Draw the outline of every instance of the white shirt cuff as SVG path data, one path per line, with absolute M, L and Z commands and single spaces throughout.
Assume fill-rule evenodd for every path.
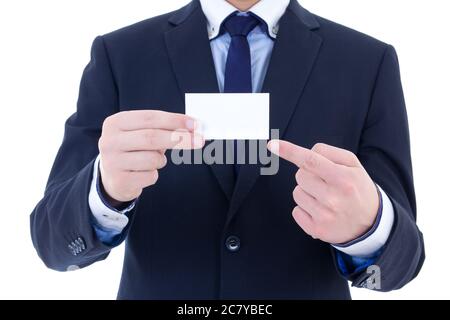
M 103 228 L 107 230 L 115 231 L 121 233 L 127 225 L 129 221 L 128 217 L 124 214 L 130 211 L 135 207 L 135 201 L 128 207 L 120 211 L 110 206 L 101 194 L 99 176 L 99 169 L 98 171 L 99 166 L 100 156 L 98 156 L 94 164 L 93 175 L 88 200 L 91 211 L 98 224 Z
M 340 245 L 333 245 L 334 248 L 346 254 L 354 257 L 365 258 L 372 256 L 385 245 L 390 235 L 394 222 L 394 209 L 391 201 L 381 187 L 377 186 L 382 198 L 382 205 L 381 216 L 375 230 L 369 231 L 370 235 L 364 235 L 360 238 L 352 241 L 350 245 L 338 246 Z

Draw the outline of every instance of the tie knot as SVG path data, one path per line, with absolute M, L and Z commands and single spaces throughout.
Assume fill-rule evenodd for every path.
M 231 37 L 238 36 L 242 36 L 246 37 L 260 22 L 257 18 L 252 15 L 232 15 L 225 20 L 223 25 L 225 30 L 229 33 Z

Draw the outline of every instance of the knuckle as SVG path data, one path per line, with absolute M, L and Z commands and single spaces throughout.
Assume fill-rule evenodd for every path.
M 129 111 L 121 111 L 119 112 L 118 112 L 110 116 L 111 120 L 116 121 L 114 122 L 119 121 L 121 120 L 119 119 L 122 119 L 131 112 Z
M 292 213 L 292 214 L 294 217 L 300 213 L 299 208 L 298 206 L 297 206 L 293 208 Z
M 312 151 L 319 153 L 322 153 L 326 147 L 326 145 L 322 143 L 317 143 L 313 146 Z
M 101 153 L 105 151 L 106 151 L 106 144 L 104 136 L 101 136 L 98 141 L 98 148 L 100 152 Z
M 345 153 L 345 154 L 347 158 L 353 162 L 358 163 L 359 163 L 359 160 L 355 153 L 352 152 L 348 150 L 344 149 L 341 150 Z
M 145 155 L 142 160 L 142 162 L 144 162 L 147 164 L 145 166 L 147 170 L 155 170 L 158 165 L 158 156 L 153 153 L 154 152 L 149 152 L 151 153 Z
M 114 115 L 112 116 L 110 116 L 106 118 L 103 122 L 102 127 L 102 131 L 106 131 L 112 126 Z
M 316 154 L 314 153 L 310 153 L 306 158 L 305 162 L 308 167 L 311 168 L 317 168 L 318 166 L 318 159 Z
M 293 198 L 296 200 L 298 200 L 301 194 L 301 190 L 300 186 L 297 185 L 292 192 Z
M 161 155 L 160 159 L 160 163 L 159 167 L 160 169 L 165 167 L 166 166 L 168 161 L 166 156 L 165 155 Z
M 154 144 L 156 136 L 154 130 L 146 130 L 144 134 L 144 138 L 147 144 L 150 145 Z
M 170 136 L 170 142 L 175 143 L 177 143 L 179 145 L 186 141 L 186 137 L 187 135 L 182 132 L 177 131 L 173 131 Z
M 311 236 L 315 239 L 320 239 L 324 238 L 325 234 L 325 228 L 323 226 L 319 225 L 314 225 L 312 228 L 312 232 Z
M 301 224 L 305 219 L 305 214 L 304 210 L 300 208 L 301 207 L 297 205 L 297 207 L 296 205 L 292 211 L 292 215 L 296 221 L 297 223 L 301 225 Z
M 150 185 L 154 185 L 158 180 L 159 179 L 159 175 L 158 170 L 155 170 L 151 172 L 149 176 L 149 183 Z
M 356 193 L 356 189 L 353 183 L 352 183 L 347 180 L 346 180 L 342 182 L 341 186 L 342 192 L 343 192 L 345 196 L 352 196 Z
M 107 117 L 104 121 L 103 124 L 103 130 L 108 130 L 113 128 L 117 126 L 118 124 L 118 123 L 124 114 L 123 110 L 122 112 L 116 113 Z
M 350 164 L 353 166 L 360 166 L 360 162 L 358 156 L 354 153 L 351 151 L 345 149 L 341 149 L 343 153 L 343 154 L 349 163 Z
M 300 178 L 298 182 L 297 182 L 299 187 L 303 189 L 304 188 L 305 188 L 307 183 L 305 179 L 301 178 Z
M 355 162 L 359 162 L 359 160 L 356 154 L 352 152 L 347 150 L 349 157 L 349 158 Z
M 154 155 L 150 156 L 149 163 L 151 164 L 151 168 L 156 169 L 160 169 L 164 167 L 167 163 L 167 161 L 165 155 L 157 154 L 158 155 Z
M 327 197 L 325 201 L 327 207 L 333 211 L 338 211 L 339 205 L 339 199 L 336 197 L 331 195 Z
M 300 169 L 296 172 L 295 177 L 297 184 L 301 184 L 300 183 L 303 179 L 303 173 L 301 172 L 304 172 Z
M 151 169 L 155 170 L 159 169 L 159 168 L 161 164 L 161 157 L 158 155 L 154 155 L 156 156 L 152 156 L 150 161 L 149 161 L 151 164 Z
M 99 138 L 98 143 L 98 147 L 100 154 L 106 154 L 112 152 L 114 149 L 115 144 L 113 143 L 111 143 L 111 139 L 104 135 L 103 135 Z

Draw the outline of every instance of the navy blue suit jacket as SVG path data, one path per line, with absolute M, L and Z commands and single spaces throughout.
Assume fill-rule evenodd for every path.
M 274 176 L 259 176 L 259 165 L 244 165 L 236 182 L 228 165 L 174 165 L 170 163 L 162 170 L 157 184 L 144 190 L 121 240 L 126 239 L 126 252 L 118 297 L 122 299 L 149 299 L 280 298 L 349 299 L 348 279 L 361 288 L 369 274 L 364 272 L 350 275 L 347 279 L 340 275 L 335 263 L 334 252 L 329 244 L 313 239 L 302 231 L 291 217 L 296 167 L 281 160 L 279 173 Z M 381 269 L 382 291 L 401 288 L 416 276 L 424 260 L 424 246 L 422 236 L 415 223 L 416 209 L 411 165 L 408 126 L 396 53 L 392 47 L 372 38 L 312 14 L 292 0 L 282 20 L 262 92 L 271 93 L 270 126 L 279 129 L 283 139 L 305 147 L 321 142 L 347 149 L 355 153 L 373 179 L 389 195 L 395 210 L 395 223 L 388 243 L 376 263 Z M 62 271 L 73 265 L 84 267 L 106 258 L 112 248 L 98 241 L 92 228 L 88 197 L 102 124 L 105 118 L 120 111 L 139 109 L 161 109 L 184 114 L 184 92 L 219 92 L 206 26 L 206 20 L 198 1 L 194 1 L 179 10 L 153 18 L 97 38 L 93 43 L 92 58 L 83 75 L 76 113 L 67 120 L 64 139 L 51 172 L 45 194 L 31 215 L 31 232 L 34 245 L 40 257 L 49 268 Z M 231 235 L 239 237 L 242 245 L 237 253 L 226 250 L 225 239 Z M 79 237 L 85 241 L 85 251 L 74 256 L 68 245 Z

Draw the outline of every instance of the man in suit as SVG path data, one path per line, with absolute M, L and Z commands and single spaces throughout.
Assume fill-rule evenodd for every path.
M 415 222 L 416 212 L 407 120 L 396 53 L 391 46 L 310 13 L 293 0 L 194 0 L 183 8 L 96 38 L 93 45 L 91 61 L 83 73 L 77 110 L 66 122 L 64 139 L 51 172 L 45 194 L 31 215 L 31 234 L 38 254 L 48 267 L 60 271 L 82 268 L 106 258 L 111 250 L 126 239 L 126 251 L 118 299 L 125 299 L 303 299 L 350 299 L 347 279 L 355 286 L 384 291 L 399 289 L 417 276 L 424 260 L 424 240 Z M 261 165 L 176 165 L 165 156 L 171 148 L 196 149 L 205 146 L 196 120 L 184 115 L 184 93 L 216 93 L 221 92 L 270 92 L 270 128 L 279 130 L 281 140 L 270 141 L 267 148 L 283 158 L 277 175 L 260 176 Z M 182 136 L 174 141 L 174 133 Z

